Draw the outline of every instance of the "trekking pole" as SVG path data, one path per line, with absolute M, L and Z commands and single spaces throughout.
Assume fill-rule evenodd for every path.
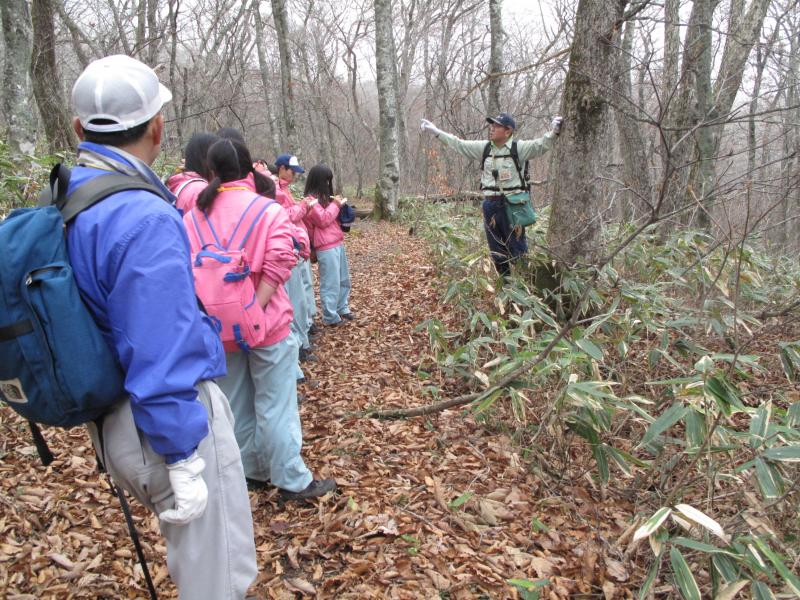
M 129 504 L 125 497 L 124 491 L 116 485 L 108 472 L 106 472 L 108 483 L 112 491 L 118 498 L 128 527 L 131 538 L 134 544 L 138 559 L 140 563 L 150 596 L 151 600 L 157 600 L 157 595 L 154 584 L 150 575 L 143 549 L 141 545 L 140 539 L 134 523 Z

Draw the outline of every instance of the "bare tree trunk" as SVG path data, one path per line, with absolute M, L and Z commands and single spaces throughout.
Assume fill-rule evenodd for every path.
M 181 94 L 181 101 L 178 100 L 178 83 L 176 75 L 178 66 L 177 60 L 178 29 L 177 24 L 180 11 L 180 0 L 169 0 L 169 11 L 168 15 L 170 40 L 169 81 L 170 89 L 175 99 L 170 104 L 170 108 L 174 116 L 177 142 L 178 146 L 184 148 L 184 143 L 183 116 L 180 108 L 183 101 L 183 94 Z
M 702 127 L 698 132 L 697 141 L 698 161 L 693 169 L 690 187 L 706 206 L 698 213 L 698 223 L 708 227 L 711 207 L 707 205 L 707 200 L 715 185 L 715 165 L 724 127 L 724 123 L 732 109 L 735 98 L 740 88 L 747 60 L 754 44 L 758 40 L 770 0 L 753 0 L 746 14 L 744 14 L 744 0 L 736 0 L 731 3 L 730 14 L 729 34 L 726 40 L 719 72 L 711 95 L 711 90 L 706 88 L 706 80 L 710 84 L 710 73 L 711 57 L 710 40 L 711 32 L 709 27 L 708 34 L 708 78 L 703 77 L 703 87 L 698 90 L 703 94 L 697 98 L 703 101 L 700 111 L 704 118 L 718 124 Z
M 489 0 L 490 32 L 491 41 L 490 46 L 490 66 L 489 93 L 487 109 L 489 114 L 497 114 L 501 111 L 500 93 L 502 80 L 500 75 L 503 71 L 503 55 L 504 35 L 502 23 L 502 0 Z
M 5 60 L 3 82 L 3 112 L 7 129 L 6 138 L 13 154 L 31 154 L 35 151 L 36 133 L 36 124 L 33 105 L 31 101 L 31 85 L 30 70 L 33 32 L 27 0 L 4 0 L 0 6 L 0 15 L 2 19 L 3 37 L 5 48 Z
M 697 156 L 697 146 L 711 142 L 707 127 L 702 126 L 705 119 L 710 98 L 711 49 L 711 19 L 718 0 L 694 0 L 684 43 L 681 77 L 678 87 L 676 100 L 671 104 L 666 118 L 664 134 L 666 148 L 663 149 L 665 163 L 670 165 L 669 172 L 664 172 L 664 183 L 668 188 L 664 195 L 666 202 L 665 211 L 669 213 L 684 208 L 684 201 L 692 205 L 701 198 L 693 188 L 689 188 L 690 171 Z M 664 229 L 671 227 L 670 222 L 664 221 Z
M 376 39 L 376 62 L 379 115 L 380 150 L 379 155 L 379 176 L 375 192 L 373 218 L 381 219 L 393 216 L 397 208 L 398 196 L 399 164 L 397 134 L 397 89 L 396 57 L 392 27 L 391 0 L 374 0 Z
M 60 18 L 70 33 L 75 53 L 83 69 L 95 58 L 99 58 L 102 54 L 97 47 L 86 35 L 68 14 L 61 0 L 55 3 Z M 92 57 L 90 58 L 83 49 L 84 44 L 89 47 Z
M 295 107 L 291 56 L 289 44 L 289 27 L 286 0 L 271 0 L 274 21 L 277 37 L 281 71 L 282 104 L 283 122 L 286 134 L 284 142 L 289 148 L 283 148 L 301 157 L 301 150 L 298 139 L 294 119 Z
M 643 104 L 637 105 L 632 96 L 631 77 L 631 57 L 635 27 L 635 21 L 631 20 L 626 23 L 622 46 L 618 53 L 617 72 L 615 85 L 616 105 L 615 117 L 622 155 L 624 184 L 631 191 L 622 198 L 626 205 L 623 214 L 629 220 L 635 219 L 637 213 L 647 210 L 648 204 L 652 202 L 652 186 L 650 178 L 647 148 L 637 121 L 639 109 Z
M 272 86 L 269 76 L 269 66 L 267 61 L 265 45 L 263 35 L 264 24 L 261 18 L 259 8 L 260 4 L 260 0 L 253 0 L 251 7 L 254 20 L 255 30 L 255 38 L 258 56 L 260 76 L 262 84 L 264 105 L 269 135 L 269 148 L 271 156 L 277 156 L 280 151 L 280 139 L 279 132 L 270 95 Z
M 608 96 L 614 80 L 616 61 L 615 37 L 627 0 L 580 0 L 577 8 L 575 30 L 562 103 L 562 113 L 567 119 L 556 148 L 553 201 L 547 240 L 550 250 L 563 268 L 580 262 L 593 263 L 599 251 L 600 229 L 599 209 L 602 200 L 599 196 L 598 178 L 607 158 L 597 149 L 602 147 L 608 116 Z
M 70 125 L 70 121 L 62 91 L 62 87 L 56 64 L 53 18 L 55 11 L 51 0 L 32 0 L 33 46 L 31 72 L 34 92 L 50 150 L 54 152 L 75 148 L 77 141 Z

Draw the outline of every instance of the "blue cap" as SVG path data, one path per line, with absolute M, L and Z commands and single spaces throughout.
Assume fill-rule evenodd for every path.
M 494 124 L 513 129 L 516 129 L 516 123 L 514 118 L 510 113 L 503 112 L 495 116 L 486 118 L 487 123 L 494 123 Z
M 290 169 L 296 173 L 304 173 L 304 169 L 300 165 L 299 161 L 296 156 L 288 154 L 282 154 L 277 157 L 275 162 L 275 166 L 278 167 L 282 166 Z

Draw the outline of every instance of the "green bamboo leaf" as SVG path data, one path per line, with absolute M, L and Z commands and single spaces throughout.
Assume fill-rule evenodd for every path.
M 687 445 L 688 449 L 699 448 L 704 443 L 707 429 L 704 415 L 695 409 L 689 410 L 685 418 L 686 435 Z
M 800 579 L 787 568 L 780 556 L 776 553 L 759 537 L 755 537 L 754 541 L 763 554 L 767 557 L 795 595 L 800 597 Z
M 645 600 L 648 596 L 658 574 L 660 563 L 660 558 L 656 558 L 648 573 L 647 577 L 639 591 L 638 600 Z
M 762 582 L 752 582 L 752 596 L 753 600 L 776 600 L 775 597 L 767 585 Z
M 772 410 L 772 402 L 768 402 L 759 408 L 751 420 L 749 432 L 751 437 L 749 441 L 751 448 L 757 448 L 762 445 L 766 437 Z
M 765 499 L 773 499 L 780 496 L 783 485 L 782 479 L 775 469 L 759 457 L 755 459 L 756 476 L 759 486 Z
M 639 445 L 640 447 L 649 445 L 654 439 L 666 431 L 683 418 L 690 409 L 679 402 L 671 406 L 654 421 L 650 426 L 643 437 Z
M 704 386 L 705 392 L 715 399 L 718 406 L 727 417 L 733 414 L 733 407 L 741 408 L 742 406 L 735 388 L 722 376 L 717 375 L 707 379 Z
M 670 540 L 674 543 L 684 547 L 710 554 L 718 554 L 725 555 L 736 558 L 736 554 L 724 549 L 708 544 L 683 537 L 677 537 Z
M 672 509 L 668 507 L 662 507 L 655 513 L 641 526 L 635 531 L 633 538 L 634 542 L 649 536 L 656 531 L 672 512 Z
M 599 361 L 602 361 L 604 357 L 603 351 L 599 347 L 589 340 L 585 338 L 581 338 L 575 342 L 577 346 L 592 358 Z
M 800 462 L 800 446 L 777 446 L 767 449 L 763 454 L 764 457 L 771 460 L 785 462 Z
M 592 452 L 596 461 L 602 483 L 607 484 L 610 478 L 609 466 L 608 463 L 604 445 L 600 444 L 597 444 L 592 446 Z
M 457 498 L 448 504 L 448 507 L 452 509 L 456 509 L 460 507 L 466 503 L 474 494 L 473 492 L 465 492 Z
M 691 572 L 688 564 L 683 556 L 677 547 L 673 546 L 670 550 L 670 560 L 677 585 L 681 594 L 685 600 L 701 600 L 701 596 L 699 588 Z
M 740 576 L 740 569 L 732 559 L 723 554 L 714 554 L 712 557 L 712 565 L 727 583 L 735 582 Z

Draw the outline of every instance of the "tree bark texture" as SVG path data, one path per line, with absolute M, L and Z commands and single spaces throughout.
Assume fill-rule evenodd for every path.
M 398 201 L 399 164 L 397 130 L 397 79 L 395 46 L 393 37 L 391 0 L 374 0 L 375 15 L 376 57 L 377 83 L 379 111 L 379 173 L 375 194 L 374 217 L 378 219 L 391 217 L 396 210 Z
M 500 94 L 502 81 L 501 74 L 503 71 L 503 55 L 504 35 L 502 23 L 502 0 L 489 0 L 490 30 L 490 68 L 489 93 L 487 109 L 489 114 L 498 114 L 501 110 Z
M 295 111 L 294 90 L 291 55 L 289 40 L 289 24 L 286 0 L 271 0 L 272 9 L 278 44 L 280 62 L 282 99 L 283 125 L 286 137 L 281 141 L 288 147 L 282 149 L 300 157 L 302 153 L 297 136 L 294 118 Z
M 33 47 L 31 69 L 34 93 L 50 150 L 52 152 L 74 149 L 77 141 L 71 127 L 68 110 L 68 104 L 65 100 L 56 63 L 55 50 L 55 38 L 53 20 L 54 9 L 52 0 L 33 0 L 31 5 L 33 30 Z
M 600 172 L 608 158 L 601 150 L 609 112 L 609 95 L 615 79 L 617 46 L 619 39 L 619 25 L 627 0 L 580 0 L 577 9 L 575 30 L 562 102 L 562 113 L 567 121 L 556 146 L 553 201 L 548 236 L 548 247 L 563 268 L 578 263 L 593 263 L 599 251 L 601 198 L 599 180 Z
M 618 52 L 617 70 L 614 90 L 616 95 L 615 102 L 616 109 L 615 116 L 623 165 L 624 186 L 630 191 L 622 197 L 626 204 L 622 213 L 629 222 L 647 212 L 652 202 L 652 188 L 650 176 L 650 168 L 646 145 L 637 120 L 639 110 L 632 97 L 631 74 L 631 57 L 635 27 L 635 21 L 626 22 L 622 45 Z
M 265 43 L 263 34 L 264 26 L 260 13 L 260 0 L 253 0 L 251 7 L 255 28 L 255 38 L 258 56 L 260 76 L 263 88 L 263 96 L 264 106 L 269 134 L 269 148 L 271 156 L 277 156 L 280 152 L 280 143 L 279 128 L 276 120 L 270 93 L 273 86 L 270 80 L 269 67 L 267 60 Z
M 694 0 L 684 43 L 681 75 L 675 100 L 670 106 L 664 122 L 664 169 L 662 185 L 666 185 L 664 210 L 668 213 L 681 210 L 697 204 L 701 197 L 697 197 L 697 191 L 689 188 L 690 172 L 698 154 L 697 147 L 711 142 L 708 128 L 703 125 L 710 100 L 711 46 L 711 19 L 718 0 Z M 665 228 L 671 227 L 669 219 L 663 223 Z
M 2 105 L 6 128 L 6 137 L 13 154 L 32 154 L 35 148 L 36 134 L 36 124 L 31 95 L 31 86 L 30 70 L 33 32 L 27 0 L 5 0 L 0 4 L 5 52 L 5 61 L 3 79 L 3 101 Z

